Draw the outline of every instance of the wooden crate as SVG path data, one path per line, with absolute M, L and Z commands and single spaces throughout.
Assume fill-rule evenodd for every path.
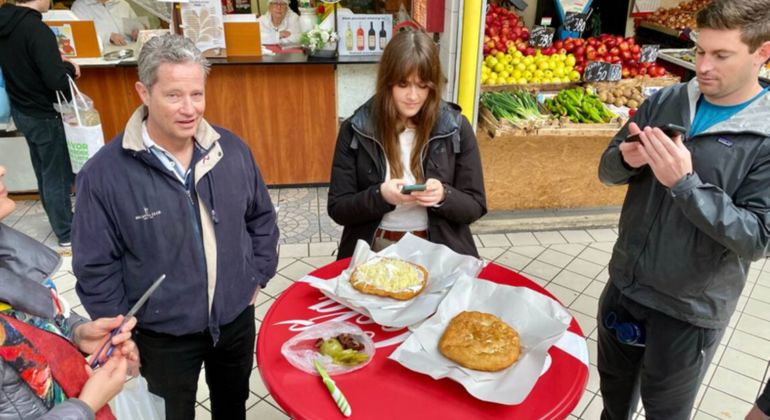
M 534 84 L 518 85 L 520 84 L 512 85 L 508 84 L 502 85 L 481 85 L 481 92 L 493 92 L 513 90 L 526 90 L 531 93 L 534 89 L 540 92 L 559 91 L 574 88 L 580 86 L 580 82 L 571 82 L 569 83 Z
M 558 127 L 558 121 L 554 119 L 544 105 L 538 101 L 538 106 L 541 114 L 550 117 L 542 127 L 535 127 L 524 129 L 518 127 L 506 120 L 500 120 L 495 117 L 490 110 L 486 108 L 483 104 L 479 103 L 479 124 L 489 135 L 492 138 L 503 136 L 508 136 L 513 137 L 531 135 L 535 134 L 540 128 L 549 127 Z M 501 89 L 498 91 L 519 90 L 525 90 L 536 98 L 539 92 L 537 88 L 532 88 L 516 89 L 509 86 L 508 89 Z

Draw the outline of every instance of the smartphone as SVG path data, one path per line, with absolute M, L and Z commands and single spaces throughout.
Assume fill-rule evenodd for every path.
M 410 194 L 415 191 L 425 191 L 426 189 L 426 185 L 424 184 L 415 184 L 413 185 L 404 185 L 401 190 L 402 195 L 403 194 Z
M 668 124 L 657 128 L 659 128 L 665 134 L 669 137 L 672 138 L 686 133 L 686 129 L 684 127 L 674 124 Z M 636 135 L 631 135 L 626 138 L 624 142 L 640 142 L 641 140 L 638 134 L 634 134 Z

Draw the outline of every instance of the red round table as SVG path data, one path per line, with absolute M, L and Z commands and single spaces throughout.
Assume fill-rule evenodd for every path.
M 352 407 L 352 418 L 367 420 L 456 419 L 460 420 L 493 419 L 537 420 L 566 418 L 577 404 L 585 389 L 588 377 L 588 368 L 584 363 L 554 345 L 549 351 L 552 362 L 546 373 L 542 375 L 525 401 L 515 407 L 486 402 L 473 398 L 459 383 L 447 379 L 435 380 L 428 376 L 414 372 L 387 358 L 410 334 L 406 329 L 381 327 L 368 318 L 330 300 L 310 284 L 298 282 L 283 292 L 267 313 L 261 325 L 257 347 L 258 368 L 266 386 L 273 398 L 294 420 L 328 420 L 344 418 L 319 377 L 305 373 L 293 367 L 281 353 L 281 346 L 292 337 L 310 326 L 333 320 L 355 323 L 365 331 L 373 332 L 377 351 L 371 363 L 362 369 L 349 374 L 332 377 Z M 535 283 L 510 270 L 491 263 L 480 273 L 479 278 L 507 285 L 527 287 L 555 299 L 550 293 Z M 309 274 L 322 279 L 332 279 L 348 267 L 350 260 L 342 260 L 323 267 Z M 568 331 L 584 337 L 574 317 Z

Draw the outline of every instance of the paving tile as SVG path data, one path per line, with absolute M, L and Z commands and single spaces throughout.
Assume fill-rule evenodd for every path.
M 263 292 L 265 291 L 260 291 L 255 302 L 255 307 L 257 307 L 271 299 L 273 297 Z
M 510 243 L 514 246 L 540 245 L 540 243 L 534 235 L 530 232 L 522 232 L 518 233 L 513 233 L 505 234 Z
M 518 254 L 523 255 L 530 258 L 536 258 L 546 251 L 547 248 L 540 246 L 512 246 L 509 250 Z
M 766 287 L 770 287 L 770 272 L 765 271 L 761 271 L 757 273 L 756 284 L 758 284 Z
M 579 259 L 574 259 L 566 268 L 566 269 L 575 273 L 580 274 L 584 276 L 592 278 L 596 278 L 600 274 L 604 267 L 601 265 L 597 264 L 587 261 Z
M 70 291 L 74 289 L 76 285 L 77 281 L 76 277 L 68 272 L 66 272 L 58 276 L 52 280 L 56 286 L 58 292 L 62 294 Z
M 557 267 L 562 268 L 566 267 L 575 257 L 559 252 L 549 249 L 545 251 L 537 257 L 538 261 L 544 262 Z
M 61 294 L 61 295 L 72 308 L 73 308 L 82 304 L 81 303 L 79 296 L 77 294 L 75 289 L 74 288 L 70 290 Z
M 290 280 L 297 281 L 309 273 L 316 270 L 316 268 L 302 261 L 298 261 L 278 271 L 280 274 L 290 279 Z
M 761 386 L 761 382 L 747 377 L 721 367 L 718 367 L 710 383 L 710 387 L 718 390 L 753 404 L 756 399 L 757 389 Z
M 534 232 L 535 236 L 542 245 L 563 244 L 567 243 L 567 241 L 557 230 L 552 232 Z
M 546 280 L 552 280 L 561 270 L 560 268 L 538 261 L 533 261 L 525 267 L 522 271 L 522 273 L 532 274 L 533 275 Z
M 502 234 L 483 234 L 478 236 L 485 247 L 508 247 L 512 245 L 507 239 L 506 235 Z
M 576 291 L 582 293 L 591 283 L 595 281 L 590 278 L 581 275 L 570 271 L 564 270 L 556 276 L 553 280 L 553 282 L 560 285 Z
M 602 396 L 597 395 L 591 402 L 587 408 L 583 413 L 580 420 L 600 420 L 603 407 Z
M 598 299 L 593 298 L 585 295 L 581 295 L 568 307 L 571 309 L 580 312 L 587 315 L 591 317 L 596 317 L 598 310 Z
M 592 334 L 597 327 L 597 321 L 596 317 L 593 317 L 574 310 L 570 310 L 571 314 L 575 319 L 583 332 L 584 336 L 588 337 Z M 596 359 L 594 359 L 594 363 L 596 363 Z
M 579 293 L 556 284 L 552 282 L 545 287 L 557 300 L 559 300 L 565 307 L 569 307 L 580 295 Z
M 743 311 L 746 314 L 768 321 L 770 321 L 770 303 L 763 302 L 755 299 L 748 299 L 745 307 Z
M 766 287 L 761 285 L 756 285 L 753 290 L 750 297 L 754 299 L 762 301 L 766 303 L 770 303 L 770 287 Z
M 730 347 L 726 348 L 722 357 L 720 360 L 720 366 L 757 380 L 762 380 L 768 364 L 766 360 L 742 352 Z
M 577 244 L 572 243 L 568 244 L 555 244 L 550 246 L 549 249 L 553 250 L 575 257 L 581 253 L 586 248 L 586 244 Z
M 502 265 L 518 271 L 524 269 L 532 260 L 532 259 L 509 251 L 501 255 L 495 262 Z
M 588 234 L 592 236 L 596 242 L 615 242 L 619 236 L 615 232 L 610 229 L 591 229 L 587 230 Z
M 588 350 L 589 356 L 589 360 L 590 364 L 594 365 L 598 365 L 598 345 L 597 341 L 591 339 L 587 339 L 586 342 Z
M 607 283 L 608 282 L 610 277 L 608 268 L 604 268 L 594 279 L 603 283 Z
M 590 247 L 596 249 L 612 254 L 613 250 L 614 250 L 615 242 L 593 242 L 589 244 Z
M 250 377 L 249 384 L 249 388 L 251 392 L 260 397 L 263 398 L 269 394 L 269 392 L 262 379 L 258 369 L 255 368 L 252 372 Z
M 300 258 L 309 257 L 308 244 L 287 244 L 285 245 L 280 245 L 279 254 L 281 258 Z
M 581 397 L 578 403 L 570 415 L 577 416 L 578 419 L 588 406 L 592 400 L 595 396 L 595 394 L 589 391 L 585 391 Z
M 211 420 L 212 418 L 211 412 L 205 407 L 201 405 L 200 405 L 195 408 L 195 420 Z
M 770 332 L 770 322 L 753 316 L 748 314 L 743 314 L 737 324 L 736 329 L 759 337 L 767 337 Z
M 313 257 L 303 258 L 301 261 L 314 267 L 317 268 L 323 267 L 336 261 L 336 257 L 330 257 Z
M 702 381 L 702 384 L 708 386 L 711 382 L 714 374 L 718 366 L 718 365 L 712 363 L 707 370 Z M 696 407 L 697 407 L 700 400 L 700 398 L 696 399 Z M 698 395 L 702 397 L 702 394 Z M 705 392 L 705 390 L 702 391 Z
M 560 231 L 560 234 L 566 239 L 568 243 L 587 243 L 594 242 L 593 238 L 584 230 L 575 230 L 573 231 Z
M 480 257 L 490 261 L 494 261 L 508 249 L 504 247 L 492 247 L 490 248 L 478 248 L 478 250 Z
M 309 256 L 313 257 L 324 256 L 331 256 L 335 255 L 338 248 L 337 242 L 323 242 L 319 243 L 311 243 L 309 246 Z
M 599 299 L 603 291 L 606 286 L 606 284 L 596 280 L 594 280 L 582 293 L 594 298 Z
M 269 281 L 267 285 L 263 290 L 264 293 L 273 297 L 277 297 L 281 293 L 294 284 L 294 282 L 280 274 L 276 274 L 276 276 Z
M 735 331 L 729 343 L 729 346 L 737 350 L 762 358 L 767 358 L 770 353 L 770 341 L 739 331 Z
M 748 413 L 752 406 L 751 404 L 712 388 L 708 388 L 698 410 L 714 416 L 719 419 L 731 420 L 743 418 Z
M 196 395 L 196 400 L 200 403 L 205 401 L 209 399 L 210 395 L 208 385 L 206 381 L 205 372 L 205 368 L 201 370 L 199 375 L 197 388 Z
M 589 247 L 581 253 L 577 258 L 584 260 L 603 266 L 605 266 L 609 264 L 611 258 L 611 254 L 603 251 Z
M 269 395 L 263 399 L 280 411 L 285 413 L 285 412 L 278 404 L 271 395 Z
M 255 314 L 255 316 L 258 320 L 263 321 L 265 316 L 272 305 L 275 301 L 275 299 L 269 299 L 269 300 L 262 304 L 256 307 Z
M 693 416 L 693 420 L 712 420 L 717 419 L 719 418 L 710 415 L 701 411 L 697 411 L 694 417 Z
M 474 235 L 472 236 L 476 247 L 479 248 L 483 247 L 484 246 L 483 244 L 478 237 L 478 235 Z

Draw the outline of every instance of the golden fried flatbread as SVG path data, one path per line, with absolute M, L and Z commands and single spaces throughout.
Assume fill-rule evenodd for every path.
M 446 357 L 469 369 L 492 372 L 501 370 L 509 367 L 518 360 L 520 353 L 519 335 L 514 329 L 494 315 L 478 312 L 472 312 L 464 311 L 453 318 L 447 327 L 439 343 L 439 350 Z
M 398 300 L 408 300 L 420 294 L 426 288 L 428 273 L 423 266 L 400 260 L 388 258 L 378 258 L 356 267 L 350 278 L 350 282 L 353 287 L 363 293 L 394 298 Z

